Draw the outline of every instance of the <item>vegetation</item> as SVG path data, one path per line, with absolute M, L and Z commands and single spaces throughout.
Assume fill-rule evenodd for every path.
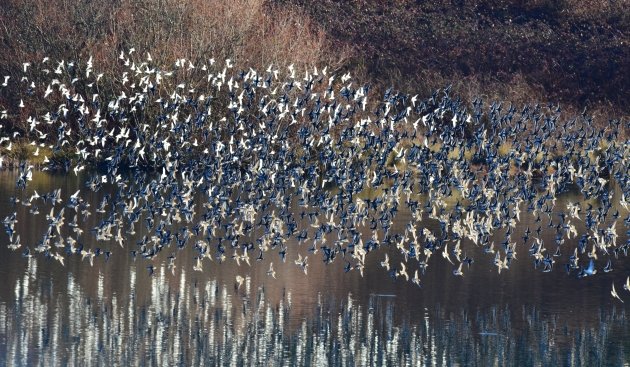
M 518 105 L 550 101 L 562 103 L 562 109 L 569 115 L 576 115 L 586 108 L 602 126 L 610 118 L 627 120 L 630 115 L 630 32 L 630 8 L 615 0 L 440 0 L 431 2 L 406 0 L 309 1 L 299 0 L 236 0 L 232 1 L 122 0 L 85 1 L 55 0 L 6 0 L 0 8 L 0 74 L 19 79 L 23 76 L 23 62 L 36 62 L 44 59 L 73 61 L 93 59 L 94 69 L 106 74 L 99 91 L 114 93 L 125 69 L 117 55 L 134 47 L 144 54 L 149 51 L 154 64 L 169 69 L 180 57 L 201 65 L 210 58 L 235 60 L 242 68 L 266 69 L 270 64 L 279 67 L 295 64 L 297 71 L 308 67 L 328 65 L 331 74 L 350 71 L 356 80 L 372 84 L 371 93 L 377 94 L 392 86 L 405 92 L 427 96 L 434 90 L 450 84 L 453 91 L 467 102 L 480 95 L 486 100 L 506 100 Z M 14 124 L 24 123 L 27 117 L 38 113 L 37 106 L 27 106 L 14 114 L 10 110 L 20 102 L 18 94 L 6 88 L 0 91 L 0 110 L 8 109 Z M 31 74 L 28 81 L 37 81 L 40 76 Z
M 393 85 L 408 92 L 426 94 L 445 85 L 453 84 L 453 90 L 468 100 L 479 95 L 492 99 L 509 100 L 519 104 L 550 101 L 561 102 L 566 112 L 580 113 L 585 107 L 599 119 L 627 117 L 630 113 L 630 8 L 625 0 L 443 0 L 431 1 L 409 0 L 368 0 L 346 1 L 324 0 L 314 2 L 302 0 L 277 0 L 277 2 L 301 6 L 340 45 L 353 46 L 354 53 L 351 67 L 360 70 L 375 83 L 387 87 Z
M 93 57 L 94 68 L 120 80 L 122 68 L 118 58 L 119 53 L 134 48 L 149 53 L 157 65 L 171 65 L 178 59 L 184 58 L 196 64 L 205 62 L 212 57 L 218 60 L 231 59 L 243 65 L 260 69 L 272 64 L 279 66 L 294 64 L 298 67 L 317 64 L 340 65 L 344 60 L 344 52 L 333 51 L 324 32 L 315 26 L 298 6 L 277 6 L 261 0 L 210 1 L 200 0 L 181 1 L 175 0 L 113 0 L 91 1 L 51 0 L 6 0 L 0 8 L 0 71 L 3 75 L 22 76 L 22 62 L 39 61 L 43 59 L 75 61 Z

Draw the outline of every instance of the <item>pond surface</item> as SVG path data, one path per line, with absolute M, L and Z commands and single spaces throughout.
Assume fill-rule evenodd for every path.
M 22 366 L 45 365 L 287 365 L 451 365 L 455 366 L 528 365 L 627 365 L 630 360 L 630 324 L 626 316 L 630 293 L 622 289 L 630 270 L 630 264 L 624 254 L 596 259 L 597 275 L 579 278 L 574 270 L 568 275 L 563 266 L 576 246 L 577 239 L 567 239 L 552 272 L 542 272 L 542 265 L 536 269 L 526 246 L 519 241 L 515 260 L 499 274 L 493 264 L 494 255 L 471 243 L 461 245 L 474 262 L 462 269 L 464 276 L 453 276 L 454 266 L 437 253 L 423 275 L 419 286 L 401 277 L 394 280 L 381 264 L 387 252 L 392 268 L 400 263 L 401 255 L 395 246 L 382 246 L 366 255 L 363 275 L 342 257 L 326 265 L 320 252 L 309 250 L 312 234 L 301 244 L 292 238 L 288 240 L 285 263 L 275 249 L 257 261 L 258 252 L 250 255 L 250 264 L 234 262 L 228 249 L 224 263 L 204 258 L 201 268 L 191 246 L 166 248 L 161 256 L 148 259 L 130 254 L 145 235 L 152 233 L 139 224 L 132 235 L 125 228 L 123 245 L 112 239 L 97 239 L 92 230 L 109 214 L 95 212 L 112 186 L 93 194 L 84 188 L 85 176 L 36 174 L 25 192 L 15 189 L 15 173 L 0 172 L 0 219 L 16 212 L 15 232 L 21 236 L 22 249 L 11 251 L 6 245 L 10 243 L 7 233 L 0 233 L 0 365 Z M 32 206 L 11 203 L 11 196 L 26 201 L 36 191 L 40 194 L 60 189 L 64 201 L 80 189 L 93 214 L 84 219 L 79 216 L 81 235 L 66 226 L 53 242 L 59 241 L 58 253 L 66 252 L 65 237 L 72 237 L 85 249 L 107 251 L 111 256 L 94 256 L 93 263 L 79 254 L 64 255 L 64 264 L 35 251 L 23 256 L 24 247 L 36 248 L 49 227 L 46 217 L 53 205 L 41 202 L 35 215 Z M 534 217 L 523 212 L 512 237 L 520 238 L 527 228 L 537 228 Z M 393 221 L 391 233 L 403 233 L 412 216 L 402 208 Z M 557 208 L 581 198 L 570 192 L 558 196 Z M 262 233 L 255 228 L 238 241 L 255 243 Z M 439 223 L 425 219 L 417 226 L 438 232 Z M 309 256 L 307 274 L 294 262 L 300 256 Z M 627 241 L 622 219 L 618 222 L 619 243 Z M 553 231 L 541 231 L 540 238 L 545 242 L 554 242 Z M 368 241 L 374 234 L 368 227 L 360 228 L 363 241 Z M 624 303 L 610 297 L 613 282 Z M 297 217 L 302 228 L 309 228 L 309 217 Z M 65 208 L 66 223 L 72 219 L 75 211 Z M 187 223 L 174 221 L 171 227 L 174 232 Z M 491 237 L 498 244 L 503 237 L 501 230 Z M 613 271 L 601 271 L 610 257 Z M 575 220 L 578 233 L 584 225 Z M 586 255 L 581 255 L 582 265 L 588 262 Z M 275 278 L 269 272 L 272 262 Z

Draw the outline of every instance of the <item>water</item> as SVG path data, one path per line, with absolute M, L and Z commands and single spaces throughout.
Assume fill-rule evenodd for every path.
M 409 281 L 393 280 L 380 265 L 387 251 L 392 266 L 398 266 L 401 258 L 395 247 L 382 247 L 367 255 L 363 277 L 356 268 L 346 273 L 344 258 L 326 266 L 321 260 L 321 252 L 308 254 L 309 240 L 302 244 L 289 242 L 286 263 L 272 250 L 260 261 L 255 260 L 258 253 L 250 255 L 251 266 L 228 259 L 222 264 L 204 259 L 202 271 L 195 271 L 196 255 L 190 245 L 181 250 L 170 248 L 153 260 L 132 257 L 129 252 L 148 231 L 137 224 L 134 235 L 125 234 L 123 248 L 114 241 L 97 241 L 91 231 L 108 213 L 94 213 L 105 193 L 113 193 L 112 187 L 90 194 L 82 184 L 86 177 L 60 176 L 36 173 L 26 193 L 15 189 L 15 173 L 4 172 L 0 174 L 0 218 L 17 211 L 16 231 L 24 244 L 34 249 L 47 228 L 45 217 L 51 206 L 39 205 L 40 214 L 33 215 L 19 203 L 13 210 L 8 197 L 28 198 L 34 189 L 41 193 L 61 188 L 64 200 L 80 188 L 93 214 L 80 224 L 84 232 L 78 239 L 86 248 L 112 251 L 108 261 L 102 255 L 95 258 L 92 266 L 79 255 L 66 256 L 65 265 L 34 252 L 29 259 L 7 249 L 8 237 L 3 231 L 0 240 L 0 365 L 287 365 L 462 365 L 496 366 L 509 365 L 626 365 L 630 359 L 630 329 L 626 314 L 630 294 L 621 288 L 630 272 L 630 264 L 623 255 L 612 261 L 614 272 L 601 271 L 608 258 L 599 256 L 596 276 L 578 279 L 575 272 L 568 276 L 562 266 L 578 240 L 567 240 L 552 272 L 536 270 L 526 248 L 520 240 L 515 261 L 499 275 L 493 263 L 494 256 L 469 243 L 462 243 L 466 253 L 476 261 L 459 278 L 452 274 L 454 267 L 438 254 L 433 256 L 419 287 Z M 527 227 L 536 228 L 535 219 L 523 214 L 512 238 L 520 238 Z M 400 211 L 390 231 L 402 233 L 410 218 L 409 212 Z M 293 262 L 299 255 L 309 255 L 308 276 Z M 576 193 L 559 195 L 557 207 L 579 200 Z M 613 281 L 625 304 L 612 298 L 610 292 Z M 437 232 L 438 224 L 424 219 L 421 225 Z M 553 233 L 543 232 L 540 239 L 554 243 Z M 255 241 L 261 234 L 257 230 L 241 241 Z M 361 230 L 364 242 L 373 235 L 367 227 Z M 272 261 L 277 279 L 266 274 Z M 501 230 L 492 237 L 497 244 L 504 237 Z M 173 269 L 165 257 L 176 253 Z M 66 222 L 72 219 L 73 212 L 66 209 Z M 618 233 L 626 233 L 622 223 L 618 223 Z M 64 228 L 63 236 L 73 236 L 69 228 Z M 308 229 L 308 217 L 299 224 Z M 245 278 L 239 288 L 236 276 Z M 173 230 L 186 224 L 174 222 Z M 153 276 L 146 267 L 154 266 Z M 627 241 L 623 234 L 617 241 Z

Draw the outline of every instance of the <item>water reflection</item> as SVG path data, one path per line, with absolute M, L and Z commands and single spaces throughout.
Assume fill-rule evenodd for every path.
M 582 324 L 576 314 L 574 319 L 545 314 L 539 307 L 523 306 L 519 309 L 496 305 L 471 310 L 466 308 L 450 311 L 440 305 L 416 310 L 420 318 L 397 321 L 396 313 L 401 312 L 397 297 L 370 294 L 364 302 L 351 294 L 336 300 L 320 293 L 310 315 L 292 324 L 295 297 L 290 291 L 277 300 L 271 299 L 263 286 L 255 287 L 247 276 L 245 286 L 238 290 L 217 280 L 191 281 L 186 270 L 181 271 L 179 278 L 169 281 L 166 266 L 160 266 L 153 277 L 140 288 L 134 266 L 121 276 L 128 280 L 130 292 L 108 294 L 108 281 L 102 270 L 93 276 L 98 280 L 95 289 L 85 289 L 70 271 L 64 280 L 59 274 L 42 274 L 38 260 L 30 259 L 9 297 L 4 296 L 0 305 L 0 350 L 6 365 L 256 365 L 462 365 L 601 365 L 624 365 L 630 354 L 630 331 L 625 311 L 592 309 L 594 323 Z

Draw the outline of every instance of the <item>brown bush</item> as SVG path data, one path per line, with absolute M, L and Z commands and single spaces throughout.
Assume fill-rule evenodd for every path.
M 294 64 L 298 67 L 326 64 L 340 65 L 344 53 L 331 53 L 324 33 L 316 29 L 308 17 L 296 7 L 286 6 L 281 8 L 266 4 L 265 0 L 206 1 L 202 0 L 181 1 L 173 0 L 112 0 L 90 1 L 48 0 L 6 0 L 0 10 L 2 41 L 0 45 L 0 71 L 18 76 L 23 62 L 36 62 L 47 56 L 54 60 L 69 60 L 88 59 L 90 55 L 94 57 L 95 68 L 111 73 L 117 73 L 118 54 L 133 47 L 142 52 L 149 52 L 157 64 L 171 64 L 178 58 L 185 58 L 195 63 L 205 62 L 212 57 L 218 60 L 230 58 L 244 67 L 266 68 L 271 62 L 277 66 Z
M 52 0 L 5 0 L 0 8 L 0 77 L 7 75 L 12 77 L 9 88 L 0 88 L 0 110 L 9 109 L 9 125 L 24 132 L 28 116 L 40 116 L 61 100 L 27 104 L 26 108 L 16 108 L 30 82 L 36 82 L 38 94 L 43 91 L 40 81 L 50 82 L 52 76 L 43 74 L 47 68 L 51 74 L 60 60 L 75 61 L 79 72 L 84 72 L 85 62 L 92 56 L 94 73 L 104 73 L 103 84 L 99 86 L 101 94 L 121 93 L 119 83 L 124 67 L 118 55 L 135 47 L 137 53 L 133 59 L 139 62 L 151 55 L 154 66 L 170 70 L 177 59 L 190 60 L 197 70 L 211 58 L 221 63 L 228 58 L 236 62 L 239 68 L 266 69 L 270 64 L 279 67 L 295 64 L 297 70 L 325 64 L 333 68 L 342 65 L 347 54 L 338 48 L 333 52 L 325 33 L 317 28 L 303 11 L 294 6 L 275 6 L 263 0 L 208 1 L 204 0 L 112 0 L 90 1 Z M 80 81 L 67 86 L 74 89 L 85 87 Z M 33 63 L 32 67 L 24 74 L 23 62 Z M 41 64 L 45 56 L 50 59 L 46 65 Z
M 45 55 L 51 58 L 51 70 L 57 60 L 86 60 L 92 55 L 95 69 L 107 73 L 109 82 L 118 79 L 122 70 L 118 54 L 134 47 L 141 53 L 150 52 L 156 65 L 169 66 L 178 58 L 185 58 L 198 65 L 213 57 L 219 61 L 228 58 L 235 59 L 240 67 L 266 68 L 271 63 L 280 66 L 295 64 L 298 70 L 311 65 L 329 65 L 330 69 L 350 69 L 357 80 L 373 83 L 372 94 L 391 86 L 409 93 L 426 95 L 449 84 L 468 101 L 476 95 L 522 104 L 548 101 L 561 102 L 565 111 L 580 111 L 586 106 L 603 118 L 630 116 L 630 89 L 630 12 L 621 0 L 442 0 L 427 2 L 404 0 L 355 1 L 253 0 L 216 1 L 130 0 L 75 1 L 67 0 L 5 0 L 0 8 L 0 76 L 12 74 L 14 82 L 22 76 L 22 62 L 40 62 Z M 0 109 L 17 105 L 16 92 L 0 89 Z M 22 121 L 31 114 L 28 108 L 13 114 Z M 43 69 L 35 66 L 28 76 L 36 81 L 35 70 Z

